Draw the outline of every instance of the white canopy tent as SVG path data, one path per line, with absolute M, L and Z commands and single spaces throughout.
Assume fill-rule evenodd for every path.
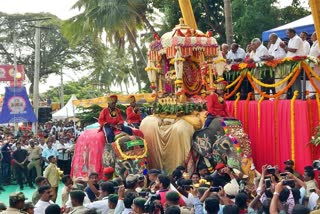
M 269 40 L 269 36 L 271 33 L 275 33 L 281 38 L 286 38 L 286 30 L 290 28 L 291 28 L 295 29 L 298 34 L 302 32 L 303 31 L 305 31 L 310 35 L 315 31 L 314 22 L 312 15 L 309 15 L 305 17 L 292 22 L 276 28 L 262 32 L 262 39 L 263 41 L 267 41 Z
M 65 106 L 61 109 L 53 114 L 52 113 L 52 118 L 57 120 L 64 119 L 68 118 L 75 117 L 76 113 L 79 113 L 79 111 L 77 111 L 76 106 L 74 106 L 72 101 L 75 100 L 77 100 L 76 96 L 73 94 Z

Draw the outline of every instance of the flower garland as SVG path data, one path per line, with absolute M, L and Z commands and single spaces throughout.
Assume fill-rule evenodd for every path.
M 259 132 L 258 136 L 260 136 L 260 132 L 261 120 L 261 102 L 265 99 L 263 98 L 265 97 L 261 96 L 258 102 L 258 132 Z
M 266 84 L 260 81 L 254 77 L 251 73 L 252 72 L 248 72 L 247 75 L 250 75 L 254 82 L 259 85 L 263 87 L 271 88 L 280 86 L 281 85 L 287 82 L 294 74 L 293 70 L 290 74 L 280 81 L 274 84 Z
M 290 117 L 291 133 L 291 160 L 295 161 L 295 119 L 295 106 L 294 108 L 295 101 L 298 95 L 298 91 L 295 91 L 291 100 L 291 107 L 290 105 L 291 113 Z
M 240 80 L 238 82 L 236 86 L 233 91 L 229 94 L 226 94 L 224 97 L 225 100 L 229 99 L 230 97 L 234 95 L 234 93 L 236 93 L 239 88 L 241 85 L 241 84 L 243 81 L 245 77 L 245 75 L 240 75 L 242 76 Z
M 240 79 L 245 75 L 243 74 L 242 74 L 238 76 L 236 80 L 235 80 L 231 83 L 226 86 L 226 89 L 228 89 L 234 86 L 234 84 L 235 86 L 237 82 L 241 80 Z
M 273 95 L 269 95 L 261 91 L 254 83 L 250 75 L 249 76 L 247 72 L 247 77 L 251 85 L 254 89 L 256 91 L 262 96 L 266 98 L 275 98 L 280 96 L 288 90 L 293 84 L 299 75 L 301 71 L 299 67 L 300 66 L 296 66 L 292 72 L 295 73 L 291 80 L 287 85 L 287 86 L 282 89 L 282 90 L 277 93 Z
M 238 103 L 240 99 L 240 93 L 239 91 L 236 95 L 236 99 L 234 105 L 234 117 L 237 118 L 238 114 L 237 116 L 238 112 L 237 110 L 238 106 Z
M 320 121 L 320 109 L 319 111 L 320 107 L 320 102 L 319 93 L 316 94 L 316 99 L 318 110 L 318 121 Z
M 276 150 L 275 148 L 276 163 L 280 162 L 279 161 L 279 146 L 278 148 L 279 144 L 279 120 L 278 113 L 279 115 L 278 110 L 279 98 L 278 96 L 275 100 L 274 105 L 274 125 L 275 141 L 275 146 Z
M 305 61 L 309 61 L 313 62 L 317 64 L 319 62 L 314 57 L 310 56 L 297 56 L 293 57 L 288 57 L 281 59 L 279 59 L 264 61 L 256 63 L 246 63 L 232 64 L 230 68 L 230 70 L 235 72 L 244 70 L 248 69 L 261 68 L 274 68 L 282 64 L 290 62 Z
M 144 145 L 144 153 L 141 155 L 128 156 L 122 152 L 122 150 L 120 146 L 119 139 L 115 142 L 116 144 L 117 150 L 118 150 L 120 154 L 123 158 L 123 160 L 132 159 L 138 159 L 145 158 L 147 155 L 147 142 L 144 140 L 143 139 Z
M 310 75 L 312 69 L 304 63 L 302 63 L 302 68 L 305 70 L 306 74 L 307 75 L 310 82 L 313 87 L 316 91 L 317 93 L 315 94 L 320 94 L 320 90 L 316 85 L 311 75 L 311 73 Z M 319 118 L 320 120 L 320 117 Z
M 309 127 L 309 134 L 310 140 L 313 134 L 312 121 L 313 121 L 312 116 L 312 106 L 310 97 L 308 97 L 307 100 L 308 111 Z M 313 152 L 314 148 L 312 144 L 311 145 L 310 150 L 311 148 L 311 154 L 312 160 L 314 160 L 314 156 Z
M 245 116 L 244 120 L 245 120 L 244 126 L 246 134 L 248 132 L 249 122 L 249 117 L 248 119 L 249 111 L 249 104 L 252 94 L 252 92 L 249 92 L 246 99 L 245 108 Z

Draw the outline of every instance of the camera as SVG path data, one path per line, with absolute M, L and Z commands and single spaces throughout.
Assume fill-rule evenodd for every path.
M 155 193 L 149 192 L 147 195 L 148 198 L 144 205 L 144 210 L 149 213 L 153 213 L 156 207 L 160 206 L 162 205 L 157 205 L 153 202 L 156 200 L 161 200 L 161 196 L 160 195 Z M 158 207 L 161 209 L 162 209 L 162 207 Z
M 210 190 L 210 192 L 218 192 L 222 189 L 219 187 L 211 187 Z
M 275 174 L 275 168 L 270 166 L 267 168 L 267 173 L 270 174 Z
M 270 188 L 271 186 L 271 179 L 268 178 L 268 179 L 263 180 L 265 181 L 266 189 Z
M 287 185 L 291 187 L 295 185 L 295 183 L 293 179 L 286 179 L 288 180 L 284 180 L 282 183 L 283 185 Z

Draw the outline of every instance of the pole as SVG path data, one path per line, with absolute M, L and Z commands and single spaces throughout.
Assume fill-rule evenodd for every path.
M 64 92 L 63 77 L 63 72 L 61 67 L 60 77 L 61 81 L 60 92 L 60 108 L 63 108 L 64 106 Z
M 39 81 L 40 63 L 40 23 L 38 20 L 36 24 L 35 37 L 35 60 L 34 75 L 33 94 L 33 105 L 35 114 L 37 119 L 39 120 L 38 116 L 39 106 Z M 35 122 L 34 125 L 34 134 L 37 134 L 38 126 L 38 122 Z
M 17 65 L 16 48 L 17 38 L 15 30 L 16 30 L 15 25 L 14 28 L 13 40 L 14 56 L 14 74 L 13 72 L 14 80 L 14 85 L 13 83 L 14 90 L 15 92 L 15 87 L 17 87 L 17 80 L 16 76 L 17 72 Z M 18 131 L 18 124 L 15 122 L 14 123 L 14 134 L 16 135 Z M 13 120 L 15 121 L 15 119 Z M 14 116 L 15 118 L 15 115 Z
M 232 19 L 231 2 L 231 0 L 224 0 L 224 5 L 225 19 L 226 37 L 227 43 L 229 46 L 230 47 L 233 42 L 233 34 Z

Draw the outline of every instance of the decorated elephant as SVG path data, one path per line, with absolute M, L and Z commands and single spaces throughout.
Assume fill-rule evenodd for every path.
M 239 120 L 231 118 L 217 118 L 212 121 L 207 129 L 201 129 L 206 117 L 206 111 L 201 112 L 193 112 L 193 114 L 181 117 L 168 118 L 160 115 L 154 115 L 146 117 L 141 123 L 140 128 L 144 134 L 145 139 L 148 145 L 148 167 L 161 169 L 170 173 L 179 165 L 187 165 L 188 172 L 193 172 L 199 163 L 206 164 L 209 169 L 214 167 L 216 163 L 223 162 L 234 168 L 239 170 L 248 175 L 252 172 L 253 166 L 250 143 L 247 134 L 243 132 L 242 125 Z
M 172 116 L 170 119 L 168 115 L 154 115 L 148 116 L 141 122 L 140 129 L 144 134 L 144 139 L 146 140 L 148 147 L 148 168 L 155 168 L 164 170 L 168 173 L 170 173 L 179 165 L 185 165 L 191 149 L 191 141 L 193 134 L 196 130 L 201 128 L 205 120 L 206 116 L 206 112 L 204 111 L 202 112 L 194 112 L 190 115 L 181 116 L 181 117 Z
M 71 175 L 74 177 L 82 177 L 87 178 L 91 172 L 97 172 L 101 178 L 102 177 L 103 169 L 108 166 L 112 166 L 117 174 L 118 175 L 123 178 L 128 174 L 132 173 L 134 174 L 146 168 L 147 145 L 142 137 L 144 135 L 138 130 L 133 130 L 135 136 L 130 136 L 124 133 L 119 133 L 116 137 L 115 143 L 106 143 L 106 139 L 104 133 L 95 129 L 91 129 L 83 132 L 78 139 L 76 144 L 71 167 Z
M 251 156 L 251 147 L 249 139 L 247 134 L 243 130 L 241 122 L 239 120 L 231 118 L 222 118 L 218 117 L 213 120 L 210 124 L 208 128 L 201 129 L 195 132 L 192 139 L 192 164 L 190 165 L 197 166 L 200 164 L 206 165 L 208 169 L 213 171 L 216 164 L 222 162 L 233 168 L 238 170 L 249 176 L 249 182 L 251 182 L 255 175 L 254 165 Z

